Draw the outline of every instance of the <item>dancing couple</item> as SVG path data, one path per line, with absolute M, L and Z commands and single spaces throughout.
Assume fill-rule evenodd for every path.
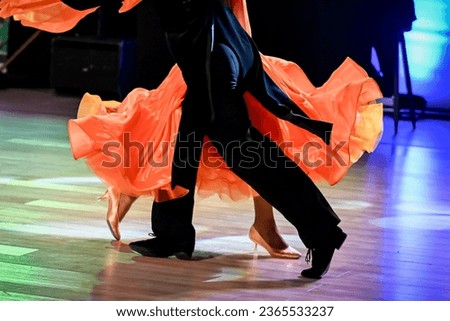
M 351 59 L 347 59 L 321 88 L 314 88 L 300 68 L 295 64 L 260 54 L 251 38 L 245 0 L 142 0 L 144 6 L 152 6 L 162 24 L 170 50 L 177 64 L 157 89 L 150 91 L 140 88 L 135 89 L 120 103 L 102 102 L 99 97 L 87 95 L 81 101 L 79 119 L 69 121 L 68 128 L 74 158 L 85 158 L 93 172 L 110 186 L 105 197 L 109 199 L 108 224 L 115 238 L 120 239 L 119 224 L 136 198 L 145 195 L 153 197 L 152 219 L 153 238 L 130 243 L 131 248 L 142 255 L 160 257 L 176 256 L 181 259 L 191 258 L 195 245 L 195 231 L 192 220 L 195 195 L 226 195 L 232 198 L 253 197 L 255 201 L 255 223 L 250 230 L 251 239 L 266 248 L 272 256 L 298 258 L 299 254 L 285 243 L 277 231 L 271 207 L 278 210 L 297 230 L 301 240 L 308 250 L 306 259 L 311 261 L 311 267 L 300 272 L 303 277 L 318 279 L 326 273 L 335 251 L 344 243 L 346 235 L 338 225 L 341 221 L 313 181 L 325 180 L 333 185 L 344 177 L 349 168 L 365 152 L 374 151 L 382 131 L 382 106 L 374 102 L 382 96 L 376 83 Z M 171 166 L 155 167 L 146 163 L 142 166 L 136 154 L 121 155 L 131 160 L 131 165 L 103 166 L 109 160 L 102 147 L 112 141 L 124 144 L 124 133 L 130 134 L 132 140 L 142 142 L 144 155 L 169 159 Z M 131 9 L 138 1 L 88 0 L 64 0 L 60 12 L 73 9 L 80 19 L 97 6 L 115 6 L 122 11 Z M 14 14 L 26 25 L 42 28 L 44 21 L 39 21 L 39 8 L 35 8 L 33 17 L 26 17 L 26 6 L 14 5 L 8 0 L 0 0 L 0 15 Z M 209 167 L 202 161 L 212 153 L 222 160 L 221 166 Z M 58 19 L 59 25 L 47 28 L 56 31 L 70 28 L 74 20 L 75 15 L 66 25 Z M 330 160 L 326 152 L 334 149 L 340 158 Z M 312 151 L 302 147 L 312 143 L 316 148 Z M 304 159 L 315 158 L 314 167 Z M 152 142 L 150 150 L 145 150 L 146 142 Z M 37 0 L 18 0 L 29 4 Z M 57 0 L 48 0 L 55 7 Z M 232 145 L 239 148 L 226 148 Z

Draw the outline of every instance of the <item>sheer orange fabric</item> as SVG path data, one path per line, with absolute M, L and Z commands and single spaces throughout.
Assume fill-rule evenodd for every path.
M 142 1 L 140 0 L 125 0 L 122 2 L 123 4 L 119 11 L 120 13 L 125 12 L 132 9 L 133 8 Z
M 187 88 L 176 64 L 159 87 L 150 91 L 140 88 L 135 89 L 121 102 L 102 101 L 100 97 L 86 94 L 80 103 L 78 119 L 68 121 L 68 130 L 73 154 L 76 159 L 84 158 L 92 171 L 107 184 L 118 187 L 123 193 L 133 196 L 148 195 L 160 201 L 185 195 L 186 191 L 181 189 L 174 190 L 170 188 L 170 177 L 175 138 L 181 114 L 181 105 Z M 382 105 L 368 103 L 382 96 L 375 81 L 367 76 L 366 72 L 348 57 L 324 85 L 318 88 L 314 87 L 298 65 L 278 58 L 261 55 L 264 69 L 280 88 L 311 118 L 324 120 L 334 124 L 331 136 L 331 144 L 327 146 L 313 134 L 277 118 L 266 110 L 249 92 L 244 95 L 253 125 L 278 143 L 289 158 L 293 159 L 314 181 L 325 181 L 332 185 L 340 181 L 364 152 L 372 152 L 376 147 L 383 131 Z M 223 198 L 235 200 L 254 196 L 252 189 L 227 168 L 212 144 L 205 140 L 197 184 L 198 194 L 205 197 L 216 194 Z M 45 6 L 59 4 L 54 0 L 18 0 L 13 7 L 11 0 L 0 0 L 0 14 L 27 14 L 21 17 L 31 17 L 32 13 L 41 12 Z M 250 33 L 250 26 L 245 0 L 230 0 L 230 6 L 243 27 Z M 34 26 L 40 28 L 40 22 L 45 28 L 52 27 L 53 31 L 65 29 L 70 25 L 60 19 L 61 15 L 56 15 L 54 19 L 39 22 L 35 17 Z M 121 12 L 133 8 L 141 0 L 125 0 Z M 50 20 L 57 21 L 50 25 Z
M 65 5 L 59 0 L 0 0 L 0 17 L 3 18 L 13 17 L 15 20 L 19 20 L 25 26 L 32 27 L 46 31 L 55 33 L 59 33 L 67 31 L 71 29 L 82 19 L 87 15 L 95 11 L 97 8 L 80 11 L 75 10 Z M 250 24 L 247 9 L 246 2 L 242 0 L 229 0 L 230 6 L 241 24 L 248 33 L 251 34 Z M 143 0 L 123 0 L 119 12 L 122 13 L 131 10 Z
M 13 17 L 13 19 L 20 21 L 24 26 L 31 27 L 54 33 L 60 33 L 65 32 L 71 29 L 81 20 L 89 14 L 97 10 L 96 8 L 80 11 L 70 8 L 59 0 L 0 0 L 0 17 L 3 18 Z M 136 6 L 142 0 L 124 0 L 119 12 L 126 12 Z
M 80 11 L 75 10 L 67 6 L 58 0 L 0 0 L 0 17 L 5 18 L 12 17 L 16 20 L 19 20 L 25 26 L 39 29 L 50 32 L 59 33 L 67 31 L 71 29 L 83 18 L 96 10 L 96 8 Z
M 249 35 L 251 35 L 251 31 L 250 22 L 247 9 L 247 5 L 245 0 L 229 0 L 228 2 L 229 6 L 233 12 L 239 22 Z

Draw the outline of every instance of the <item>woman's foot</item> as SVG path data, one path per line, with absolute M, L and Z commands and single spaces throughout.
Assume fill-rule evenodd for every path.
M 120 240 L 121 237 L 119 228 L 119 224 L 129 210 L 134 201 L 138 198 L 136 197 L 129 196 L 120 192 L 117 188 L 113 187 L 109 187 L 103 196 L 99 198 L 100 200 L 104 199 L 108 199 L 108 209 L 106 218 L 107 224 L 113 236 L 116 240 Z
M 300 258 L 301 254 L 289 245 L 285 243 L 280 234 L 275 230 L 270 233 L 270 237 L 263 237 L 257 230 L 253 224 L 249 231 L 249 237 L 255 244 L 255 249 L 259 245 L 266 249 L 269 254 L 274 258 L 291 259 L 296 259 Z

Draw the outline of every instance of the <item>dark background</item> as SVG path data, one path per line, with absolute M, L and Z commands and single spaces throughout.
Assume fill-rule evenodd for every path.
M 321 86 L 346 57 L 350 57 L 362 66 L 380 85 L 385 96 L 393 95 L 391 85 L 385 85 L 384 80 L 372 63 L 372 48 L 376 37 L 383 39 L 392 33 L 398 31 L 407 33 L 411 28 L 413 22 L 414 6 L 412 0 L 365 0 L 278 0 L 247 0 L 254 40 L 263 54 L 276 56 L 293 61 L 300 65 L 315 86 Z M 174 63 L 167 49 L 163 35 L 156 16 L 139 5 L 128 13 L 122 14 L 104 9 L 87 17 L 74 29 L 62 35 L 43 33 L 9 66 L 6 86 L 33 86 L 50 87 L 50 73 L 52 40 L 56 37 L 79 37 L 89 39 L 130 39 L 136 42 L 136 73 L 132 83 L 136 86 L 152 89 L 160 83 Z M 9 53 L 12 54 L 35 30 L 23 27 L 17 21 L 10 24 Z M 398 59 L 393 55 L 390 59 Z

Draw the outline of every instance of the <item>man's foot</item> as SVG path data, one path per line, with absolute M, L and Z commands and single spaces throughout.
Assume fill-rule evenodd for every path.
M 132 242 L 129 245 L 131 249 L 135 252 L 144 256 L 153 257 L 157 257 L 166 258 L 171 256 L 175 256 L 179 259 L 186 260 L 191 260 L 193 250 L 182 249 L 181 247 L 170 243 L 165 241 L 161 238 L 156 237 L 154 238 L 140 241 Z
M 335 238 L 328 245 L 315 248 L 316 249 L 309 249 L 305 259 L 308 263 L 312 258 L 312 267 L 304 270 L 300 273 L 303 277 L 315 279 L 319 279 L 325 274 L 326 274 L 329 268 L 335 249 L 339 249 L 341 247 L 347 236 L 340 228 L 337 228 Z

